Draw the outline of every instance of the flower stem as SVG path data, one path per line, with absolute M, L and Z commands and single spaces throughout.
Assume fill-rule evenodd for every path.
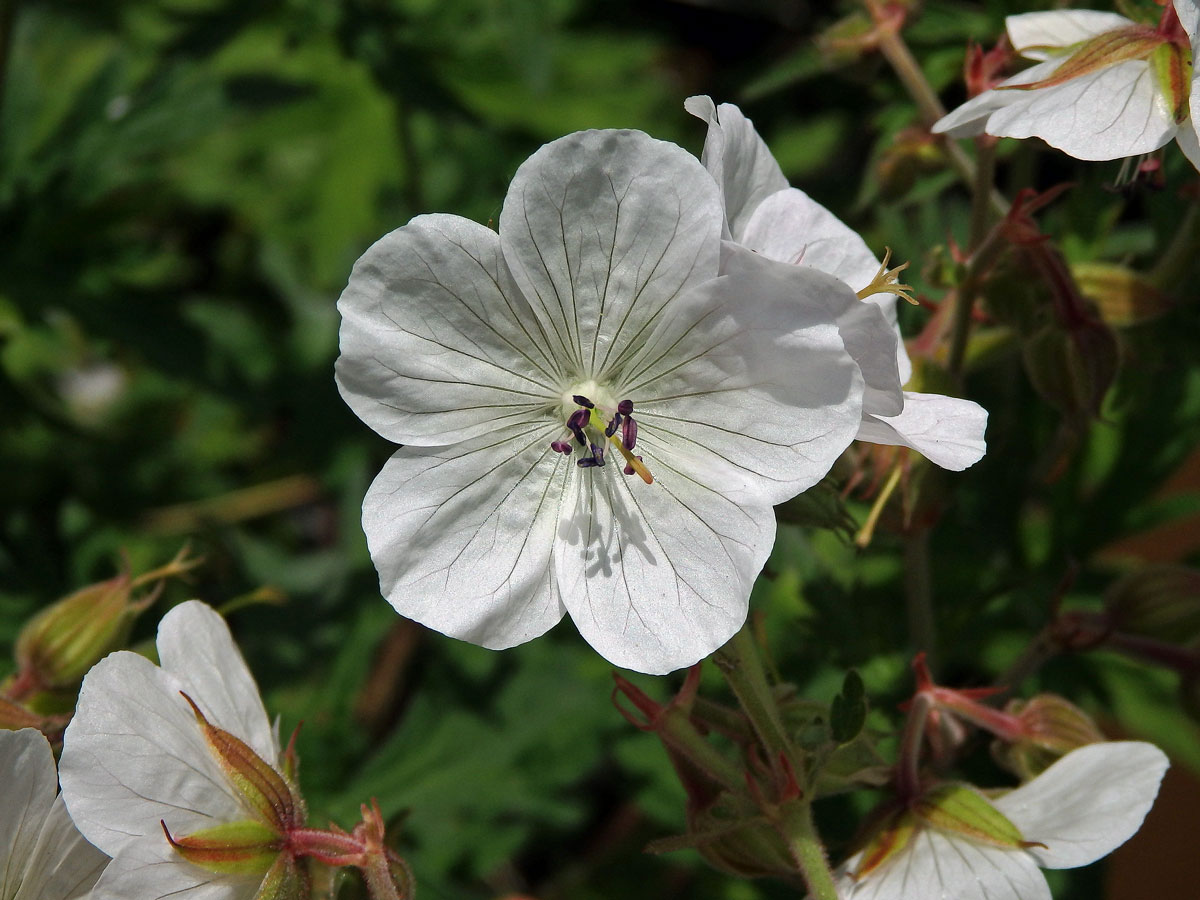
M 1183 282 L 1200 253 L 1200 201 L 1190 203 L 1168 247 L 1149 274 L 1149 279 L 1155 287 L 1169 293 L 1177 289 Z
M 788 846 L 789 853 L 799 869 L 808 887 L 811 900 L 838 900 L 838 893 L 825 851 L 813 822 L 810 802 L 805 798 L 796 802 L 788 803 L 782 807 L 780 820 L 777 825 Z
M 18 0 L 0 0 L 0 109 L 2 109 L 5 97 L 6 78 L 14 30 Z
M 728 643 L 714 653 L 713 660 L 724 676 L 750 721 L 765 751 L 773 758 L 783 754 L 790 760 L 792 755 L 790 742 L 783 726 L 778 707 L 748 622 L 734 636 Z
M 885 20 L 876 0 L 866 0 L 867 7 L 876 23 L 878 47 L 904 87 L 916 104 L 923 124 L 927 129 L 945 115 L 946 111 L 922 70 L 895 26 Z M 942 146 L 952 166 L 968 184 L 974 185 L 977 180 L 977 163 L 957 144 L 947 139 Z M 1003 215 L 1008 212 L 1009 204 L 997 190 L 991 188 L 987 195 L 989 202 L 999 214 Z
M 904 541 L 904 582 L 908 628 L 910 641 L 917 652 L 925 652 L 932 668 L 936 637 L 930 569 L 929 540 L 929 530 L 922 528 L 907 535 Z

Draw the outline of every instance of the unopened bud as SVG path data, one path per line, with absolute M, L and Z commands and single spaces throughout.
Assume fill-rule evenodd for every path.
M 15 653 L 19 670 L 29 681 L 33 690 L 52 690 L 72 687 L 100 659 L 123 644 L 133 621 L 144 607 L 131 599 L 132 581 L 126 573 L 109 580 L 80 589 L 39 612 L 22 629 L 16 642 Z
M 993 755 L 999 763 L 1026 781 L 1035 777 L 1068 752 L 1084 745 L 1105 740 L 1104 735 L 1088 714 L 1063 698 L 1052 694 L 1040 694 L 1028 700 L 1015 699 L 1006 704 L 1005 712 L 1016 717 L 1022 725 L 1023 738 L 1011 743 L 993 743 Z
M 1094 303 L 1101 318 L 1110 326 L 1121 327 L 1137 324 L 1167 312 L 1173 306 L 1170 297 L 1158 289 L 1146 278 L 1122 265 L 1103 262 L 1088 262 L 1071 265 L 1071 271 L 1083 295 Z
M 1081 322 L 1069 331 L 1053 325 L 1046 326 L 1026 342 L 1023 349 L 1026 368 L 1035 389 L 1049 402 L 1071 419 L 1086 420 L 1098 415 L 1104 398 L 1115 376 L 1118 363 L 1118 346 L 1110 330 L 1100 321 Z
M 1113 627 L 1117 630 L 1179 645 L 1193 643 L 1200 635 L 1200 571 L 1184 566 L 1161 565 L 1147 567 L 1126 576 L 1115 583 L 1105 592 L 1104 602 Z
M 919 177 L 946 168 L 946 157 L 937 140 L 927 129 L 913 127 L 900 131 L 883 150 L 876 165 L 876 173 L 884 199 L 895 199 L 905 196 L 916 183 Z
M 167 565 L 136 577 L 123 573 L 106 581 L 87 586 L 63 598 L 35 615 L 21 630 L 16 643 L 15 654 L 18 665 L 18 680 L 23 686 L 22 693 L 70 688 L 76 685 L 93 665 L 109 653 L 123 645 L 133 622 L 157 597 L 156 589 L 140 599 L 133 596 L 135 589 L 147 584 L 160 584 L 166 579 L 183 573 L 199 564 L 200 560 L 188 557 L 186 547 Z

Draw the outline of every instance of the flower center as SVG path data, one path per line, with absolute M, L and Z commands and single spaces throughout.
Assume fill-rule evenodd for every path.
M 552 450 L 570 456 L 578 446 L 582 456 L 575 463 L 580 468 L 604 467 L 606 443 L 615 447 L 625 460 L 624 475 L 638 474 L 646 484 L 653 484 L 652 476 L 640 457 L 631 453 L 636 444 L 638 426 L 633 417 L 633 401 L 626 399 L 614 404 L 609 392 L 590 380 L 563 393 L 562 413 L 565 418 L 567 435 L 550 443 Z

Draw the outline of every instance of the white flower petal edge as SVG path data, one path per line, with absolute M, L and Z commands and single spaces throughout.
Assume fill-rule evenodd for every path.
M 57 797 L 57 780 L 52 751 L 46 738 L 35 729 L 24 729 L 17 731 L 0 731 L 0 900 L 74 900 L 87 894 L 109 859 L 84 839 L 66 814 L 61 799 Z
M 258 698 L 258 691 L 222 618 L 204 604 L 191 600 L 171 610 L 160 622 L 158 642 L 163 668 L 128 650 L 110 654 L 85 675 L 75 715 L 65 734 L 59 773 L 66 806 L 83 835 L 116 860 L 94 889 L 97 900 L 122 900 L 131 896 L 111 881 L 117 872 L 132 870 L 134 857 L 155 862 L 137 884 L 160 884 L 149 871 L 164 872 L 177 868 L 203 878 L 167 844 L 160 820 L 175 834 L 186 834 L 247 817 L 245 808 L 212 754 L 182 691 L 198 705 L 210 722 L 249 743 L 267 762 L 277 765 L 281 751 Z M 170 878 L 153 891 L 148 887 L 136 895 L 151 900 L 171 894 Z M 231 900 L 243 895 L 227 892 L 210 895 Z
M 983 438 L 988 416 L 987 411 L 973 401 L 939 395 L 920 394 L 905 391 L 903 412 L 897 417 L 865 415 L 856 439 L 878 444 L 906 446 L 916 450 L 940 467 L 953 471 L 964 470 L 979 460 L 987 449 Z
M 1200 59 L 1200 3 L 1195 0 L 1175 0 L 1174 7 L 1183 28 L 1190 40 L 1193 64 L 1193 79 L 1190 87 L 1189 100 L 1190 119 L 1180 125 L 1177 140 L 1183 152 L 1196 168 L 1200 171 L 1200 65 L 1197 64 Z
M 726 196 L 756 196 L 758 205 L 740 209 L 737 220 L 727 211 L 732 240 L 723 243 L 722 271 L 728 274 L 756 264 L 751 258 L 761 256 L 793 268 L 808 267 L 830 274 L 850 287 L 849 291 L 832 291 L 819 300 L 836 320 L 846 347 L 861 369 L 865 383 L 860 440 L 912 447 L 938 465 L 957 471 L 975 464 L 985 452 L 986 413 L 972 401 L 900 391 L 912 376 L 912 366 L 899 332 L 896 309 L 897 299 L 894 294 L 876 294 L 861 302 L 853 293 L 866 287 L 876 276 L 880 264 L 860 236 L 803 192 L 788 186 L 769 194 L 737 184 L 745 175 L 722 163 L 731 146 L 737 147 L 738 158 L 755 160 L 755 173 L 774 172 L 770 179 L 757 173 L 756 183 L 787 184 L 780 169 L 750 121 L 733 104 L 714 105 L 708 97 L 692 97 L 684 107 L 709 124 L 702 160 Z
M 708 96 L 699 95 L 685 99 L 685 109 L 710 125 L 701 160 L 719 185 L 728 224 L 725 236 L 737 240 L 756 207 L 768 196 L 789 186 L 778 164 L 748 118 L 734 104 L 722 104 L 718 107 Z
M 837 872 L 839 895 L 845 900 L 993 900 L 1051 900 L 1051 894 L 1045 878 L 1032 858 L 1024 852 L 1005 850 L 956 838 L 930 829 L 923 829 L 916 834 L 908 846 L 880 869 L 856 882 L 845 873 L 857 864 L 856 856 Z
M 744 621 L 750 586 L 770 551 L 775 529 L 770 507 L 817 482 L 853 438 L 861 418 L 864 382 L 832 317 L 821 304 L 744 304 L 766 284 L 762 275 L 718 278 L 722 208 L 716 183 L 690 153 L 637 132 L 595 131 L 572 134 L 540 149 L 516 172 L 501 214 L 499 235 L 452 216 L 424 216 L 385 237 L 358 263 L 340 303 L 345 318 L 338 385 L 358 414 L 387 437 L 406 442 L 374 481 L 364 503 L 363 523 L 385 596 L 399 612 L 447 634 L 493 648 L 509 647 L 543 633 L 569 611 L 586 639 L 617 665 L 659 674 L 692 664 L 722 644 Z M 653 484 L 621 474 L 625 461 L 609 446 L 608 465 L 583 468 L 551 449 L 551 442 L 571 437 L 564 424 L 579 394 L 598 404 L 601 429 L 621 401 L 631 400 L 639 427 L 635 451 L 653 474 Z M 793 291 L 811 294 L 828 276 L 797 268 Z
M 1009 41 L 1017 52 L 1030 59 L 1045 60 L 1062 53 L 1064 49 L 1106 32 L 1135 24 L 1126 17 L 1113 12 L 1090 10 L 1051 10 L 1053 11 L 1023 13 L 1006 17 L 1005 24 Z
M 1107 742 L 1084 746 L 1062 757 L 1035 779 L 995 800 L 994 805 L 1020 830 L 1024 839 L 1048 845 L 1021 850 L 1003 849 L 971 841 L 965 837 L 923 827 L 903 850 L 875 871 L 856 881 L 846 873 L 855 870 L 861 854 L 852 857 L 838 869 L 839 893 L 847 900 L 905 900 L 912 897 L 938 897 L 959 900 L 1050 900 L 1050 891 L 1037 867 L 1068 868 L 1089 864 L 1115 850 L 1137 831 L 1153 803 L 1169 761 L 1159 749 L 1145 742 Z
M 1191 93 L 1192 117 L 1181 124 L 1176 123 L 1147 60 L 1129 60 L 1054 85 L 1028 90 L 1010 90 L 1010 86 L 1033 83 L 1051 76 L 1068 56 L 1071 46 L 1107 31 L 1134 25 L 1132 21 L 1116 14 L 1087 10 L 1066 10 L 1013 16 L 1005 20 L 1011 43 L 1025 56 L 1044 61 L 963 104 L 935 123 L 931 131 L 959 139 L 986 132 L 995 136 L 1019 138 L 1038 137 L 1071 156 L 1086 160 L 1108 160 L 1135 156 L 1153 151 L 1176 137 L 1187 157 L 1200 168 L 1200 153 L 1195 136 L 1195 112 L 1200 74 L 1194 74 Z M 1198 51 L 1194 4 L 1187 0 L 1176 0 L 1175 7 L 1192 43 L 1193 58 Z
M 1045 868 L 1069 868 L 1084 865 L 1104 856 L 1128 840 L 1138 830 L 1154 802 L 1161 781 L 1170 763 L 1164 752 L 1146 742 L 1126 741 L 1089 744 L 1067 754 L 1030 782 L 998 799 L 994 805 L 1016 825 L 1026 840 L 1047 844 L 1047 848 L 1033 847 L 1029 851 Z

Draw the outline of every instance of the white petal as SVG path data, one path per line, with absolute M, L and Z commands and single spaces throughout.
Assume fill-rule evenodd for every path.
M 839 872 L 839 891 L 844 900 L 994 900 L 1051 900 L 1051 895 L 1045 879 L 1031 857 L 1024 851 L 1000 849 L 926 828 L 916 834 L 909 846 L 879 868 L 855 882 L 844 872 L 855 867 L 859 857 L 850 858 Z
M 1017 138 L 1038 137 L 1075 158 L 1087 160 L 1119 159 L 1147 153 L 1162 146 L 1176 134 L 1177 126 L 1158 88 L 1151 68 L 1145 61 L 1132 60 L 1107 67 L 1097 72 L 1077 77 L 1058 85 L 1022 91 L 1006 91 L 1020 97 L 991 114 L 986 125 L 987 134 Z
M 1193 81 L 1191 102 L 1193 109 L 1192 117 L 1180 125 L 1176 138 L 1179 145 L 1185 156 L 1200 171 L 1200 134 L 1197 130 L 1195 115 L 1200 111 L 1200 100 L 1196 96 L 1200 89 L 1200 85 Z
M 837 277 L 857 292 L 871 283 L 879 269 L 879 261 L 858 234 L 843 223 L 828 210 L 798 189 L 789 188 L 766 197 L 751 217 L 740 243 L 771 259 L 809 266 Z M 901 385 L 911 377 L 912 368 L 900 334 L 896 309 L 897 299 L 894 294 L 874 294 L 867 301 L 878 306 L 896 333 L 896 359 Z
M 984 435 L 988 413 L 974 401 L 932 394 L 926 394 L 904 391 L 904 411 L 897 417 L 884 417 L 865 414 L 856 439 L 878 444 L 906 446 L 916 450 L 940 467 L 960 472 L 978 461 L 986 450 Z
M 500 238 L 505 258 L 520 288 L 533 306 L 544 329 L 558 344 L 572 378 L 606 380 L 605 372 L 619 364 L 618 355 L 634 351 L 657 318 L 684 289 L 715 276 L 719 265 L 720 202 L 714 183 L 696 159 L 679 147 L 632 131 L 587 131 L 569 135 L 542 147 L 519 168 L 511 183 L 500 218 Z
M 201 601 L 188 601 L 173 608 L 161 620 L 158 630 L 157 645 L 162 668 L 178 678 L 184 689 L 202 710 L 210 723 L 231 733 L 246 743 L 267 762 L 278 767 L 281 763 L 281 749 L 261 699 L 257 685 L 232 637 L 227 622 L 214 610 Z
M 898 361 L 898 333 L 878 304 L 860 301 L 844 282 L 815 269 L 782 263 L 745 249 L 726 243 L 723 265 L 725 274 L 756 278 L 756 296 L 771 292 L 771 299 L 760 299 L 754 302 L 772 304 L 782 300 L 806 306 L 800 315 L 812 317 L 807 321 L 835 321 L 846 350 L 860 368 L 865 384 L 862 406 L 864 410 L 881 415 L 898 415 L 903 407 Z
M 799 189 L 788 188 L 764 198 L 750 217 L 739 243 L 773 260 L 805 265 L 835 276 L 858 292 L 872 281 L 879 267 L 879 261 L 858 234 L 843 223 L 827 209 Z
M 770 552 L 776 528 L 772 508 L 760 498 L 742 497 L 736 502 L 677 464 L 665 443 L 647 439 L 644 449 L 656 482 L 647 486 L 636 476 L 620 475 L 621 460 L 615 457 L 602 469 L 587 470 L 573 480 L 564 502 L 565 513 L 554 560 L 563 600 L 583 637 L 612 664 L 651 674 L 663 674 L 692 664 L 722 646 L 745 621 L 751 586 Z
M 1195 42 L 1200 35 L 1200 4 L 1193 0 L 1174 0 L 1173 4 L 1177 15 L 1185 32 L 1193 42 L 1193 48 L 1195 48 Z
M 361 419 L 386 438 L 402 444 L 442 445 L 482 434 L 502 424 L 527 417 L 531 410 L 560 395 L 562 375 L 552 349 L 558 345 L 558 335 L 546 335 L 506 270 L 497 234 L 480 225 L 452 215 L 421 216 L 380 239 L 358 260 L 337 306 L 342 316 L 336 376 L 341 395 Z
M 992 89 L 982 93 L 954 109 L 931 126 L 931 131 L 936 134 L 944 133 L 953 138 L 966 138 L 984 133 L 991 115 L 1001 109 L 1023 101 L 1027 94 L 1021 91 Z M 1047 78 L 1061 65 L 1061 60 L 1055 59 L 1034 66 L 1004 81 L 1003 86 L 1031 83 Z
M 488 435 L 447 448 L 402 448 L 387 462 L 367 492 L 363 509 L 363 526 L 380 579 L 382 593 L 399 613 L 448 635 L 494 649 L 512 646 L 539 636 L 560 620 L 564 612 L 554 589 L 550 560 L 565 478 L 575 469 L 574 462 L 550 450 L 549 441 L 563 436 L 563 427 L 548 423 L 505 436 Z
M 1134 25 L 1131 20 L 1115 13 L 1091 10 L 1053 10 L 1053 11 L 1018 14 L 1006 18 L 1006 28 L 1010 42 L 1017 51 L 1027 58 L 1044 60 L 1061 53 L 1062 49 L 1048 50 L 1044 48 L 1066 48 L 1106 32 Z
M 29 857 L 24 879 L 12 900 L 75 900 L 84 896 L 93 886 L 109 861 L 108 857 L 84 839 L 73 823 L 60 796 L 55 802 L 45 819 L 37 844 Z
M 64 801 L 79 830 L 96 846 L 113 856 L 140 840 L 165 841 L 159 821 L 164 819 L 173 833 L 186 834 L 246 815 L 209 749 L 191 709 L 180 694 L 184 683 L 137 654 L 120 650 L 100 661 L 84 678 L 75 714 L 66 731 L 59 771 Z
M 54 761 L 49 743 L 39 730 L 22 729 L 18 731 L 0 730 L 0 897 L 10 897 L 16 890 L 46 817 L 54 801 L 57 783 Z
M 749 119 L 733 104 L 722 104 L 717 108 L 708 96 L 692 96 L 685 101 L 685 109 L 708 123 L 709 128 L 702 154 L 702 161 L 720 188 L 729 232 L 735 240 L 742 241 L 744 229 L 759 203 L 772 194 L 788 187 L 788 183 L 775 159 Z
M 131 848 L 112 861 L 102 874 L 90 900 L 254 900 L 263 878 L 212 873 L 184 861 L 163 840 L 164 851 L 144 846 Z
M 1157 747 L 1141 741 L 1093 743 L 1068 753 L 1028 783 L 995 801 L 995 806 L 1017 826 L 1025 840 L 1045 843 L 1047 848 L 1032 847 L 1029 851 L 1043 867 L 1066 868 L 1084 865 L 1101 858 L 1125 842 L 1137 831 L 1154 801 L 1168 764 L 1167 758 Z

